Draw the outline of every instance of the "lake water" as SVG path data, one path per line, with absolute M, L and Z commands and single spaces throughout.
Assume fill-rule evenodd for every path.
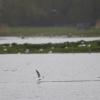
M 25 38 L 17 37 L 0 37 L 0 44 L 9 43 L 17 43 L 21 44 L 26 43 L 38 44 L 45 43 L 57 43 L 70 42 L 74 42 L 82 40 L 88 41 L 99 40 L 100 40 L 100 37 L 87 37 L 89 38 L 85 37 L 81 37 L 77 38 L 78 37 L 72 38 L 70 38 L 62 36 L 63 37 L 23 37 Z
M 1 54 L 0 57 L 0 100 L 100 100 L 100 82 L 98 81 L 75 82 L 61 82 L 60 81 L 64 81 L 73 80 L 73 81 L 78 80 L 99 80 L 100 78 L 100 53 L 83 53 L 85 54 L 79 53 L 73 54 L 69 53 L 71 54 Z M 40 73 L 42 78 L 42 81 L 58 81 L 60 82 L 44 82 L 37 84 L 37 75 L 35 69 L 39 70 Z

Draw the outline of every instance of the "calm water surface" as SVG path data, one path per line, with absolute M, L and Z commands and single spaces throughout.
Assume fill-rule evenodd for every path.
M 78 80 L 99 80 L 100 78 L 100 53 L 95 53 L 87 54 L 89 53 L 81 54 L 83 53 L 77 54 L 78 53 L 74 54 L 12 54 L 0 55 L 0 100 L 100 100 L 100 82 L 93 81 L 91 82 L 52 82 L 50 83 L 48 82 L 37 84 L 36 78 L 37 80 L 37 75 L 34 69 L 38 69 L 41 75 L 43 81 L 59 81 Z
M 9 43 L 17 43 L 21 44 L 26 43 L 38 44 L 45 43 L 57 43 L 70 42 L 74 42 L 82 40 L 88 41 L 99 40 L 100 40 L 100 37 L 87 37 L 89 38 L 85 37 L 77 38 L 78 37 L 73 38 L 63 37 L 65 36 L 61 37 L 23 37 L 25 38 L 17 37 L 0 37 L 0 44 Z

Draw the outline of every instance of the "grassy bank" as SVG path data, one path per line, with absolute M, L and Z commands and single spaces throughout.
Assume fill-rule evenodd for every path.
M 69 37 L 77 36 L 80 37 L 80 36 L 83 37 L 89 37 L 96 36 L 94 37 L 99 36 L 100 36 L 100 28 L 93 28 L 83 29 L 68 27 L 1 27 L 0 30 L 0 36 L 58 36 L 65 35 Z
M 100 41 L 88 41 L 90 42 L 83 41 L 79 41 L 77 42 L 69 42 L 54 44 L 49 43 L 47 44 L 18 44 L 14 43 L 10 44 L 1 44 L 0 47 L 0 54 L 4 54 L 15 53 L 27 53 L 25 54 L 30 53 L 80 53 L 95 52 L 100 52 Z

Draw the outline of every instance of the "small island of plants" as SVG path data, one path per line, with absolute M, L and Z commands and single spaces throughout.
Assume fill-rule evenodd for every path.
M 12 54 L 21 53 L 25 54 L 34 53 L 89 53 L 96 52 L 100 52 L 100 40 L 90 41 L 86 41 L 80 40 L 82 41 L 74 42 L 69 42 L 59 43 L 55 43 L 39 44 L 26 44 L 28 43 L 22 44 L 13 43 L 11 44 L 0 44 L 0 54 Z

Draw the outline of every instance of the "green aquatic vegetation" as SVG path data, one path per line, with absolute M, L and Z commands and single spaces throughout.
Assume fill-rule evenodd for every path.
M 95 52 L 100 52 L 100 41 L 98 40 L 96 41 L 87 41 L 89 42 L 84 41 L 72 42 L 56 43 L 39 44 L 26 44 L 28 43 L 22 44 L 13 43 L 11 44 L 1 44 L 0 47 L 0 53 L 3 54 L 7 54 L 11 53 L 9 54 L 16 53 L 80 53 Z

